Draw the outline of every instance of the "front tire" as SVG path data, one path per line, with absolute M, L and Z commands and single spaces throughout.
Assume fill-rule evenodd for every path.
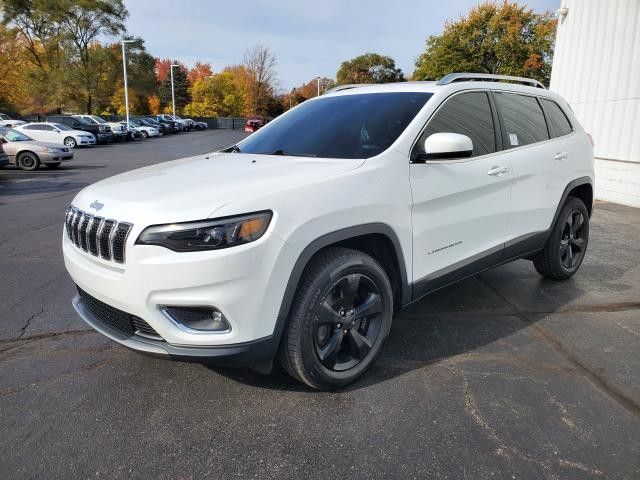
M 76 148 L 77 146 L 77 141 L 72 137 L 66 137 L 63 142 L 66 147 L 72 148 Z
M 40 164 L 40 160 L 39 160 L 38 156 L 31 152 L 24 152 L 19 155 L 17 160 L 17 164 L 20 169 L 27 171 L 33 171 L 38 169 Z
M 544 249 L 533 258 L 534 268 L 544 277 L 556 280 L 564 280 L 569 278 L 577 272 L 585 256 L 589 235 L 589 216 L 588 211 L 583 201 L 576 197 L 570 196 L 563 207 Z
M 377 261 L 363 252 L 344 248 L 330 248 L 320 254 L 312 260 L 302 277 L 290 313 L 280 350 L 280 361 L 290 375 L 313 388 L 327 390 L 340 388 L 356 380 L 371 366 L 378 355 L 391 327 L 393 311 L 393 296 L 390 282 L 385 271 Z
M 146 139 L 149 138 L 149 134 L 148 132 L 143 130 L 141 133 L 142 133 L 142 137 Z

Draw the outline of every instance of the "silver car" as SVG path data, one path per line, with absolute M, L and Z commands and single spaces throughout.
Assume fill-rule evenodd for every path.
M 48 168 L 56 168 L 60 166 L 61 162 L 73 159 L 74 154 L 73 149 L 60 144 L 39 141 L 35 140 L 21 132 L 7 127 L 0 127 L 0 139 L 4 152 L 8 155 L 10 163 L 16 165 L 23 170 L 33 171 L 37 169 L 41 164 L 45 164 Z

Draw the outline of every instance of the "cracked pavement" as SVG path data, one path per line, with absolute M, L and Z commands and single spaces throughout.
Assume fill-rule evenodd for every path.
M 210 131 L 77 151 L 76 160 L 59 171 L 20 172 L 12 168 L 0 169 L 0 261 L 2 276 L 0 302 L 0 474 L 4 478 L 367 478 L 433 478 L 630 479 L 640 475 L 640 210 L 607 203 L 596 204 L 586 261 L 577 275 L 566 283 L 543 280 L 525 260 L 491 270 L 439 291 L 397 315 L 382 355 L 363 379 L 343 392 L 325 393 L 309 391 L 279 371 L 266 377 L 246 369 L 227 369 L 147 358 L 126 350 L 89 329 L 73 312 L 70 302 L 75 290 L 65 271 L 60 250 L 63 210 L 80 187 L 134 167 L 208 151 L 236 140 L 241 132 Z

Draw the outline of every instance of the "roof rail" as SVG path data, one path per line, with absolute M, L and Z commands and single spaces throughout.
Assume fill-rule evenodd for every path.
M 545 89 L 544 85 L 540 82 L 534 79 L 512 76 L 491 74 L 479 73 L 465 73 L 452 73 L 446 75 L 436 82 L 436 85 L 444 85 L 456 82 L 465 81 L 504 81 L 518 83 L 534 87 Z
M 343 85 L 339 85 L 332 88 L 324 92 L 323 93 L 323 94 L 334 93 L 339 91 L 351 89 L 360 87 L 365 86 L 369 86 L 372 84 L 345 84 Z

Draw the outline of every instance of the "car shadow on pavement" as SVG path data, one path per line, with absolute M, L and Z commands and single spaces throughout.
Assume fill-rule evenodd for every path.
M 478 275 L 432 293 L 418 302 L 395 314 L 391 331 L 376 362 L 359 380 L 340 391 L 347 392 L 365 388 L 417 370 L 447 361 L 455 362 L 456 357 L 469 357 L 473 355 L 479 359 L 506 361 L 528 367 L 529 359 L 511 354 L 486 352 L 484 347 L 513 336 L 583 295 L 583 290 L 571 279 L 564 282 L 556 282 L 537 277 L 507 279 L 511 273 L 508 266 Z M 238 369 L 207 365 L 212 370 L 233 380 L 260 388 L 302 391 L 310 389 L 292 379 L 275 360 L 273 372 L 269 375 L 263 375 L 248 369 Z M 514 283 L 524 280 L 519 294 L 526 297 L 524 303 L 538 304 L 532 311 L 518 306 L 518 299 L 512 300 L 502 295 L 493 285 L 497 278 Z M 485 275 L 490 277 L 491 281 L 484 279 Z

